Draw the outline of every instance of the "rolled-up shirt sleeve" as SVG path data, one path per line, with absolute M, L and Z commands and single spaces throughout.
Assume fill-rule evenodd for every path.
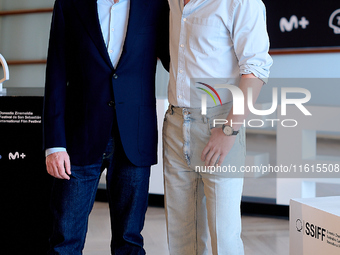
M 259 0 L 237 0 L 234 5 L 233 14 L 231 15 L 232 21 L 230 24 L 234 24 L 230 27 L 231 35 L 234 45 L 234 50 L 239 62 L 240 71 L 240 75 L 245 74 L 253 74 L 262 80 L 266 83 L 269 76 L 269 70 L 273 62 L 271 57 L 268 52 L 269 50 L 269 39 L 266 26 L 266 13 L 264 4 Z

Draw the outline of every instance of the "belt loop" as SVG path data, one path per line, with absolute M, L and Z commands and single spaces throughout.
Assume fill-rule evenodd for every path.
M 174 106 L 170 104 L 169 106 L 170 114 L 173 115 L 174 111 L 174 109 L 173 111 Z
M 190 119 L 190 117 L 191 111 L 190 113 L 188 108 L 182 108 L 182 115 L 184 118 L 185 119 Z

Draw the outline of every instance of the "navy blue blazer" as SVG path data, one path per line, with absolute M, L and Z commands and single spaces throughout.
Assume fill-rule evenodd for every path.
M 106 146 L 111 134 L 115 110 L 121 140 L 125 152 L 130 161 L 137 166 L 149 166 L 157 162 L 157 130 L 155 88 L 155 75 L 157 56 L 161 59 L 164 66 L 168 69 L 169 61 L 169 9 L 167 0 L 130 0 L 130 12 L 126 37 L 121 57 L 116 69 L 112 65 L 103 39 L 98 17 L 96 0 L 56 0 L 54 8 L 51 28 L 47 63 L 44 105 L 44 148 L 65 147 L 70 156 L 71 163 L 77 165 L 87 165 L 96 162 L 101 156 Z

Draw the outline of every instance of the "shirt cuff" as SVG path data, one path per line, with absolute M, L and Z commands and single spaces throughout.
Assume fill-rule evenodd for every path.
M 249 65 L 245 65 L 240 68 L 240 74 L 252 74 L 256 77 L 260 79 L 266 84 L 268 83 L 269 72 L 269 68 L 267 69 L 260 67 Z
M 45 157 L 46 157 L 51 154 L 58 152 L 66 152 L 66 148 L 60 147 L 53 147 L 55 148 L 50 148 L 45 150 Z

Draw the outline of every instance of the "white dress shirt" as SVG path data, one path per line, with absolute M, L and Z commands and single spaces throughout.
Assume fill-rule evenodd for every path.
M 122 52 L 126 35 L 129 16 L 130 4 L 130 0 L 120 0 L 116 3 L 114 3 L 114 0 L 97 0 L 97 5 L 99 20 L 102 32 L 104 42 L 107 48 L 110 59 L 111 59 L 112 65 L 116 68 Z M 61 147 L 56 147 L 47 149 L 46 148 L 45 155 L 47 156 L 55 152 L 62 151 L 66 151 L 66 149 Z
M 130 4 L 130 0 L 121 0 L 115 4 L 114 0 L 98 0 L 97 2 L 99 19 L 103 36 L 112 64 L 116 68 L 121 55 L 125 39 L 127 29 L 129 14 Z
M 265 81 L 269 74 L 269 69 L 272 64 L 272 58 L 268 55 L 269 41 L 266 26 L 266 19 L 265 8 L 261 0 L 192 0 L 184 6 L 184 0 L 169 0 L 170 8 L 170 54 L 171 58 L 170 69 L 170 78 L 168 91 L 169 103 L 175 106 L 197 108 L 201 106 L 201 98 L 202 90 L 198 89 L 198 80 L 212 86 L 219 84 L 231 84 L 238 85 L 239 79 L 242 74 L 253 74 Z M 223 104 L 232 100 L 230 92 L 226 89 L 217 90 Z M 209 96 L 207 102 L 208 107 L 217 105 Z

